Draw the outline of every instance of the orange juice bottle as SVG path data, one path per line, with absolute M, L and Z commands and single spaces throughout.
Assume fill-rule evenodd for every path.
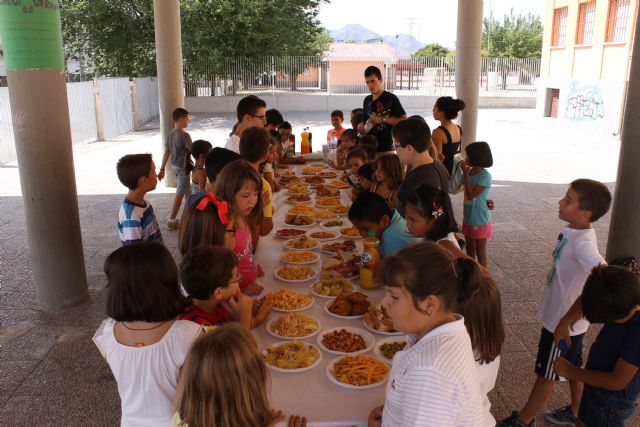
M 378 248 L 380 244 L 380 240 L 375 235 L 374 231 L 370 230 L 368 233 L 368 237 L 365 239 L 363 244 L 364 248 L 361 260 L 362 262 L 359 273 L 359 284 L 364 289 L 374 289 L 380 285 L 374 281 L 377 273 L 377 268 L 380 261 L 380 254 Z
M 303 154 L 307 154 L 311 152 L 310 148 L 309 133 L 307 130 L 309 128 L 304 128 L 302 133 L 301 134 L 301 153 Z

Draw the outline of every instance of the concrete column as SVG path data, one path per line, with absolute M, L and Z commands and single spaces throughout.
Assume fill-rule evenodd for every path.
M 458 0 L 457 38 L 456 45 L 456 70 L 455 75 L 456 97 L 465 101 L 466 107 L 461 114 L 461 125 L 464 131 L 462 142 L 463 147 L 476 140 L 479 88 L 479 81 L 481 66 L 481 44 L 483 9 L 483 0 Z
M 61 309 L 79 304 L 88 297 L 88 293 L 80 226 L 65 78 L 63 67 L 60 15 L 57 2 L 50 2 L 47 6 L 23 6 L 18 3 L 0 4 L 0 28 L 3 44 L 15 141 L 20 175 L 37 302 L 43 309 Z
M 164 145 L 167 136 L 173 127 L 172 113 L 175 108 L 184 107 L 183 70 L 181 40 L 180 6 L 178 0 L 154 0 L 154 17 L 159 103 L 162 149 L 164 153 Z M 170 165 L 167 164 L 165 184 L 174 188 L 176 184 Z M 156 159 L 157 164 L 162 159 Z
M 640 25 L 636 25 L 633 46 L 627 93 L 624 109 L 624 115 L 621 134 L 621 143 L 617 176 L 606 254 L 607 261 L 622 257 L 640 257 L 640 221 L 638 221 L 638 213 L 640 209 L 640 169 L 637 164 L 640 159 Z

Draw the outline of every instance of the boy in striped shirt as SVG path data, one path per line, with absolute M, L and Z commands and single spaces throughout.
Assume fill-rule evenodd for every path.
M 124 156 L 118 161 L 117 168 L 118 179 L 127 187 L 129 191 L 120 208 L 118 222 L 118 233 L 123 245 L 127 245 L 139 241 L 162 241 L 161 232 L 151 204 L 144 197 L 146 193 L 155 189 L 158 181 L 153 160 L 151 154 L 134 154 Z

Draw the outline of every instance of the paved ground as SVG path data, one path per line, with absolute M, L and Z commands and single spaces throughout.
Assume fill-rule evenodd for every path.
M 59 312 L 39 310 L 35 302 L 17 164 L 0 165 L 0 336 L 0 425 L 111 426 L 119 423 L 119 401 L 115 382 L 108 367 L 91 341 L 91 336 L 104 317 L 105 285 L 102 267 L 105 257 L 119 245 L 115 225 L 117 211 L 124 192 L 115 175 L 115 161 L 125 153 L 152 152 L 159 161 L 161 153 L 157 124 L 151 123 L 148 130 L 110 141 L 74 147 L 84 251 L 91 298 L 79 307 Z M 532 370 L 540 327 L 536 314 L 555 241 L 562 223 L 557 219 L 557 203 L 571 180 L 582 176 L 595 178 L 610 183 L 615 180 L 619 143 L 611 137 L 602 138 L 586 130 L 559 127 L 554 120 L 537 118 L 532 110 L 481 110 L 478 137 L 491 143 L 496 163 L 491 171 L 495 179 L 491 197 L 495 200 L 494 223 L 495 237 L 489 241 L 490 268 L 502 289 L 504 318 L 507 326 L 507 334 L 497 386 L 490 396 L 495 416 L 500 419 L 524 404 L 534 378 Z M 232 124 L 231 116 L 198 116 L 194 117 L 191 133 L 194 138 L 204 137 L 221 146 Z M 327 113 L 284 114 L 298 132 L 305 126 L 311 126 L 318 141 L 326 132 Z M 160 218 L 167 213 L 172 199 L 171 190 L 161 187 L 148 196 Z M 610 214 L 595 224 L 601 251 L 605 250 Z M 568 387 L 561 385 L 547 408 L 563 405 L 568 401 Z M 177 233 L 166 229 L 163 221 L 162 230 L 168 247 L 175 248 Z M 587 349 L 597 329 L 592 327 L 588 335 Z M 457 196 L 453 204 L 460 214 L 461 200 Z M 636 416 L 628 425 L 640 426 L 640 417 Z M 409 112 L 430 117 L 430 112 Z

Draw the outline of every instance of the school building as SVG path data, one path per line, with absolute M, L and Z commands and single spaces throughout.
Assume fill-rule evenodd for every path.
M 625 98 L 629 79 L 632 47 L 638 11 L 638 0 L 546 0 L 540 82 L 538 91 L 537 108 L 541 115 L 556 118 L 581 127 L 589 127 L 602 134 L 619 134 L 622 124 Z

